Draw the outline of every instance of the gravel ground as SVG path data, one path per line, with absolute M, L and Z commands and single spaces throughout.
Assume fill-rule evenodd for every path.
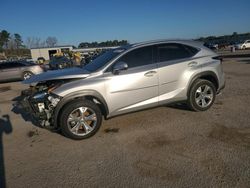
M 4 153 L 4 165 L 0 157 L 0 168 L 5 170 L 5 176 L 7 187 L 249 187 L 250 183 L 250 85 L 250 60 L 239 59 L 224 61 L 224 70 L 226 74 L 226 87 L 222 95 L 218 96 L 214 106 L 208 111 L 199 113 L 190 111 L 184 106 L 161 107 L 121 116 L 105 121 L 97 134 L 90 139 L 79 141 L 70 140 L 57 133 L 42 129 L 23 119 L 20 114 L 12 112 L 12 99 L 18 96 L 23 87 L 20 82 L 0 84 L 0 142 L 0 154 Z M 1 175 L 0 180 L 4 181 L 4 175 Z M 9 116 L 10 122 L 5 119 Z

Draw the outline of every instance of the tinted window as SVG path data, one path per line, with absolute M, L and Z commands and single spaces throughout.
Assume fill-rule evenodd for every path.
M 116 57 L 122 52 L 126 49 L 119 48 L 117 49 L 116 49 L 108 51 L 94 59 L 91 63 L 88 64 L 83 68 L 90 72 L 94 72 L 101 68 L 105 65 L 110 61 Z
M 10 62 L 12 63 L 5 63 L 1 64 L 0 68 L 1 66 L 1 69 L 14 68 L 15 67 L 14 63 Z
M 22 63 L 18 62 L 9 63 L 11 64 L 11 67 L 21 67 L 26 66 Z
M 128 68 L 130 68 L 152 64 L 152 46 L 148 46 L 150 47 L 144 47 L 137 49 L 133 50 L 130 52 L 129 52 L 123 56 L 117 61 L 121 62 L 119 61 L 126 62 L 128 64 Z
M 29 66 L 36 65 L 36 63 L 32 61 L 22 61 L 21 64 L 23 64 L 25 66 Z
M 20 67 L 27 66 L 23 63 L 19 62 L 7 62 L 9 63 L 4 63 L 0 65 L 0 67 L 1 69 L 12 68 Z
M 184 49 L 185 48 L 188 52 L 189 50 L 190 56 L 193 56 L 199 52 L 199 50 L 198 49 L 187 45 L 183 45 Z
M 192 56 L 196 53 L 198 52 L 198 50 L 192 47 L 180 44 L 172 43 L 169 43 L 167 44 L 158 45 L 157 47 L 158 55 L 158 62 L 160 62 L 174 60 L 191 57 Z
M 1 69 L 5 68 L 5 64 L 4 63 L 0 63 L 0 69 Z

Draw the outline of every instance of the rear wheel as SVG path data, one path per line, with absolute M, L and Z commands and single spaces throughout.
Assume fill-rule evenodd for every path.
M 33 74 L 32 72 L 26 71 L 25 71 L 22 76 L 22 79 L 25 80 L 29 79 Z
M 102 121 L 102 115 L 100 110 L 98 106 L 93 102 L 89 100 L 75 100 L 68 104 L 64 107 L 60 116 L 60 124 L 62 132 L 65 136 L 70 138 L 79 140 L 82 139 L 88 138 L 92 136 L 97 132 L 101 125 Z
M 189 94 L 188 101 L 189 106 L 192 110 L 197 111 L 203 111 L 207 110 L 213 105 L 216 95 L 216 89 L 213 83 L 207 80 L 201 79 L 197 79 L 191 87 Z

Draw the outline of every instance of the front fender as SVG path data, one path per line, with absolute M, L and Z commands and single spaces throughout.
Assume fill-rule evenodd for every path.
M 79 98 L 92 97 L 96 98 L 99 102 L 101 102 L 104 107 L 106 114 L 107 115 L 109 114 L 109 110 L 106 102 L 102 95 L 98 92 L 94 90 L 81 90 L 83 91 L 78 91 L 67 95 L 62 98 L 62 99 L 57 105 L 54 111 L 53 122 L 55 128 L 57 128 L 59 127 L 58 122 L 58 117 L 60 114 L 60 112 L 65 105 L 71 101 L 76 99 Z

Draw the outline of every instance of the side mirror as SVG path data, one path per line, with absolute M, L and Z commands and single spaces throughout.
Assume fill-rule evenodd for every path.
M 116 75 L 120 73 L 121 71 L 129 69 L 128 68 L 128 67 L 127 63 L 123 62 L 119 62 L 115 64 L 112 71 L 114 75 L 115 74 Z

